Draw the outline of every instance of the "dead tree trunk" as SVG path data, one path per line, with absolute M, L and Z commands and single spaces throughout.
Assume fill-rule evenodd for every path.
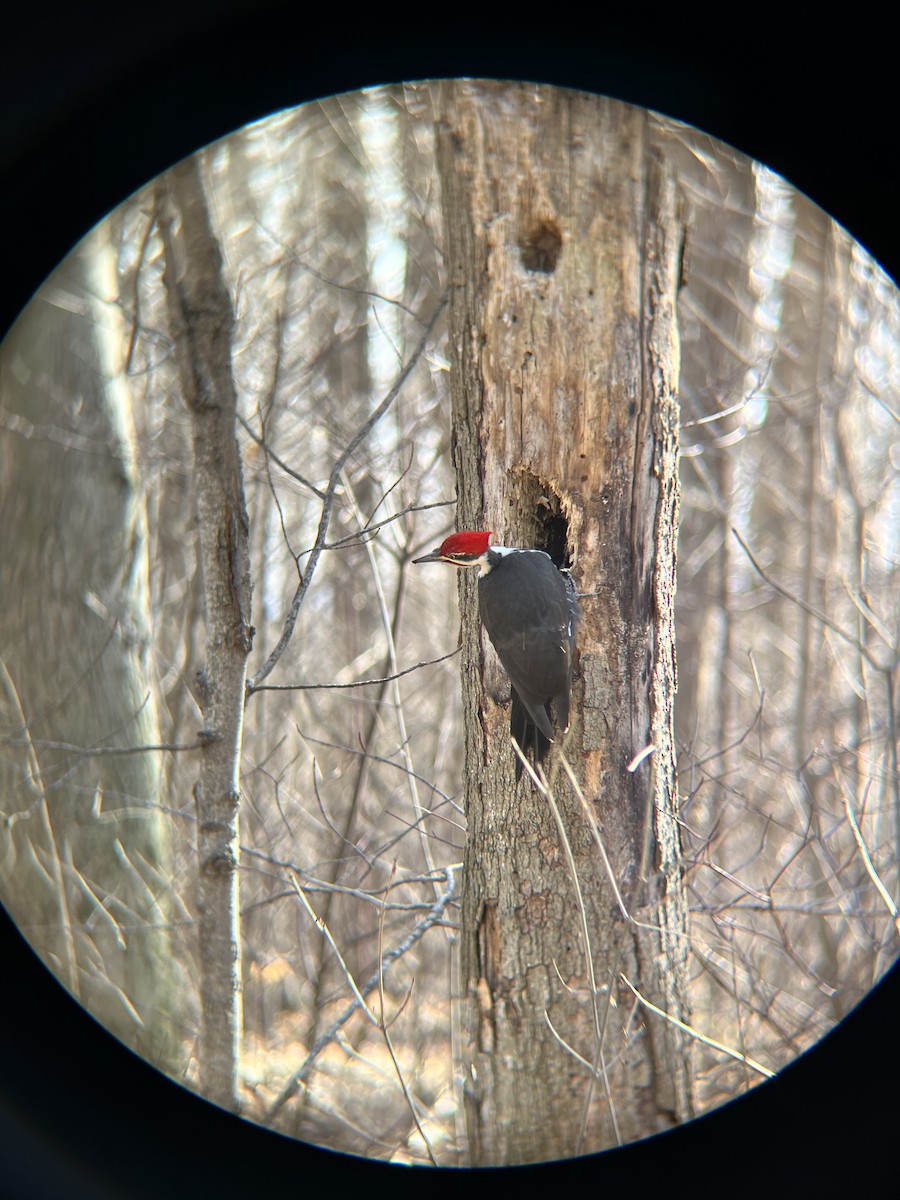
M 201 1028 L 200 1087 L 206 1098 L 227 1108 L 238 1108 L 238 1065 L 242 1020 L 238 874 L 240 767 L 246 668 L 253 632 L 250 622 L 251 589 L 247 522 L 240 456 L 235 434 L 236 396 L 231 366 L 233 311 L 223 276 L 221 251 L 211 229 L 198 158 L 194 157 L 176 166 L 167 178 L 171 216 L 162 221 L 166 247 L 166 281 L 172 334 L 176 344 L 183 395 L 192 423 L 196 499 L 204 585 L 207 659 L 203 680 L 204 745 L 200 775 L 196 785 Z
M 590 820 L 553 753 L 546 765 L 560 820 L 526 774 L 517 786 L 508 732 L 509 688 L 476 618 L 475 580 L 461 572 L 468 837 L 464 872 L 462 970 L 470 1007 L 467 1113 L 473 1163 L 520 1164 L 597 1150 L 665 1129 L 691 1115 L 687 1045 L 679 1029 L 644 1005 L 628 985 L 669 1016 L 687 1019 L 686 908 L 681 877 L 672 723 L 675 676 L 673 610 L 678 496 L 675 308 L 681 241 L 672 179 L 651 140 L 645 113 L 594 97 L 529 86 L 464 82 L 441 87 L 438 138 L 449 279 L 454 451 L 461 527 L 493 529 L 497 542 L 545 547 L 561 566 L 571 559 L 582 603 L 572 727 L 562 746 L 586 796 Z M 590 819 L 599 827 L 627 919 L 603 863 Z M 628 763 L 649 745 L 655 747 L 632 772 Z

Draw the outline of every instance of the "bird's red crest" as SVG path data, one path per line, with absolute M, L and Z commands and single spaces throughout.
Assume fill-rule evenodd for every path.
M 491 531 L 461 531 L 448 536 L 443 542 L 440 547 L 439 553 L 444 556 L 472 555 L 477 556 L 483 554 L 487 548 L 492 535 Z

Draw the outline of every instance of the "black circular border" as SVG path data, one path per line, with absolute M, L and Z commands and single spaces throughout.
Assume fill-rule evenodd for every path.
M 756 6 L 659 8 L 585 18 L 563 5 L 536 13 L 507 9 L 502 19 L 456 7 L 437 11 L 382 9 L 359 17 L 276 0 L 162 0 L 127 11 L 119 3 L 35 4 L 5 17 L 0 130 L 0 232 L 3 272 L 2 333 L 51 269 L 93 224 L 136 188 L 191 151 L 267 113 L 323 95 L 382 82 L 453 75 L 529 79 L 602 92 L 692 123 L 780 172 L 844 225 L 897 280 L 900 267 L 893 63 L 885 31 L 863 4 L 843 14 L 844 24 L 823 31 L 824 13 L 771 16 Z M 738 1196 L 791 1189 L 827 1197 L 895 1176 L 900 974 L 896 968 L 822 1044 L 752 1094 L 664 1137 L 591 1159 L 530 1168 L 527 1181 L 492 1172 L 423 1172 L 361 1163 L 279 1138 L 207 1105 L 123 1049 L 58 987 L 0 909 L 0 1198 L 65 1197 L 69 1200 L 245 1196 L 249 1190 L 385 1188 L 393 1195 L 522 1184 L 695 1195 L 699 1187 Z

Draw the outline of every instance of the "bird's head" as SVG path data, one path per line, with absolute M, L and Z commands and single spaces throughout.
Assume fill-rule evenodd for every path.
M 428 562 L 445 562 L 460 568 L 477 566 L 483 567 L 488 552 L 489 540 L 492 535 L 490 531 L 460 531 L 447 537 L 436 550 L 412 561 L 417 564 Z

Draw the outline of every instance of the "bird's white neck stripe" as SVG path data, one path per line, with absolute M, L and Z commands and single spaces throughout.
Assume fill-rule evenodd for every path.
M 507 556 L 519 554 L 542 554 L 549 558 L 545 551 L 540 551 L 525 547 L 509 547 L 498 545 L 491 545 L 478 560 L 479 570 L 479 577 L 488 574 L 497 561 Z

